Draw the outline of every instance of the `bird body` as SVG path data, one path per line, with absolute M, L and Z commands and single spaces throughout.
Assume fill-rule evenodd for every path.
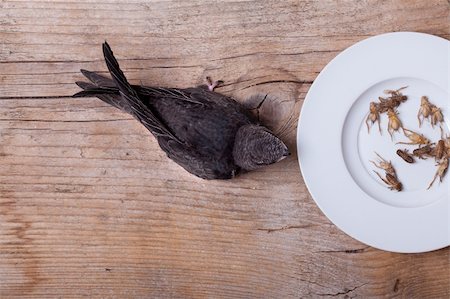
M 208 89 L 208 85 L 183 89 L 130 85 L 121 70 L 108 44 L 104 42 L 103 49 L 105 60 L 113 79 L 85 70 L 80 70 L 91 83 L 81 82 L 76 82 L 83 90 L 73 96 L 80 97 L 95 96 L 107 103 L 132 115 L 138 120 L 156 137 L 161 148 L 169 157 L 189 172 L 204 179 L 228 179 L 234 177 L 239 170 L 252 170 L 278 161 L 287 155 L 288 151 L 284 143 L 263 126 L 259 125 L 250 112 L 239 103 L 231 98 Z

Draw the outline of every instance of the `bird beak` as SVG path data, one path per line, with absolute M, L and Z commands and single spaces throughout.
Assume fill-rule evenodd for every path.
M 290 156 L 291 154 L 289 151 L 289 150 L 285 144 L 284 146 L 284 152 L 283 156 L 286 157 L 286 156 Z
M 276 161 L 278 162 L 286 158 L 286 157 L 291 155 L 291 154 L 287 148 L 286 148 L 285 152 L 284 152 L 282 157 L 281 157 Z

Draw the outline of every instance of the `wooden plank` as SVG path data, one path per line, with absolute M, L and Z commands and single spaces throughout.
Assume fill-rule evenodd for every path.
M 446 1 L 236 1 L 217 4 L 200 1 L 108 1 L 0 1 L 0 298 L 95 297 L 145 298 L 154 297 L 209 297 L 354 298 L 445 298 L 450 296 L 450 248 L 423 254 L 396 254 L 373 249 L 350 238 L 330 223 L 314 203 L 301 177 L 296 155 L 295 131 L 299 113 L 307 91 L 320 70 L 340 51 L 366 37 L 389 31 L 419 31 L 450 38 L 450 4 Z M 228 181 L 204 181 L 188 174 L 165 156 L 149 133 L 129 116 L 95 99 L 73 99 L 68 97 L 78 90 L 73 81 L 82 79 L 79 68 L 105 72 L 100 46 L 105 39 L 111 44 L 132 83 L 185 87 L 199 84 L 207 74 L 227 83 L 218 90 L 251 105 L 251 95 L 268 93 L 270 97 L 261 110 L 262 119 L 287 142 L 294 155 L 279 163 Z

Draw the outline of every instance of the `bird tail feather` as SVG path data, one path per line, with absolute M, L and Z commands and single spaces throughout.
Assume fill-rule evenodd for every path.
M 96 97 L 107 103 L 128 113 L 137 119 L 149 130 L 157 137 L 166 137 L 177 142 L 182 143 L 161 120 L 155 115 L 151 109 L 144 104 L 139 96 L 135 86 L 130 85 L 120 68 L 118 63 L 114 56 L 110 46 L 105 42 L 103 45 L 103 52 L 106 64 L 111 75 L 112 79 L 103 76 L 96 73 L 85 70 L 80 70 L 83 74 L 91 83 L 79 81 L 75 83 L 83 90 L 73 95 L 73 97 Z
M 117 88 L 120 95 L 116 100 L 117 104 L 121 104 L 120 109 L 124 110 L 132 115 L 137 119 L 149 130 L 157 137 L 166 137 L 176 141 L 181 142 L 161 120 L 154 114 L 152 110 L 143 103 L 136 90 L 128 81 L 120 68 L 118 63 L 110 47 L 107 42 L 103 42 L 103 52 L 105 61 L 112 78 L 114 86 L 112 89 L 110 85 L 101 87 L 103 89 L 113 90 L 117 92 Z M 92 78 L 92 82 L 99 80 L 105 83 L 103 78 L 98 78 L 99 75 L 92 77 L 92 73 L 88 75 Z
M 83 89 L 82 91 L 75 93 L 72 97 L 76 98 L 79 97 L 96 97 L 100 99 L 106 103 L 124 111 L 129 113 L 131 112 L 128 106 L 124 102 L 120 95 L 119 90 L 116 86 L 113 80 L 93 72 L 82 69 L 81 68 L 81 72 L 91 83 L 80 81 L 75 82 L 79 87 Z

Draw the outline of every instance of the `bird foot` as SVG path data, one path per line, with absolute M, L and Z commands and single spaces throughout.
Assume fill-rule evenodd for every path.
M 213 81 L 212 81 L 211 77 L 207 76 L 206 79 L 206 84 L 208 88 L 209 91 L 214 91 L 214 89 L 224 83 L 225 82 L 221 80 Z

